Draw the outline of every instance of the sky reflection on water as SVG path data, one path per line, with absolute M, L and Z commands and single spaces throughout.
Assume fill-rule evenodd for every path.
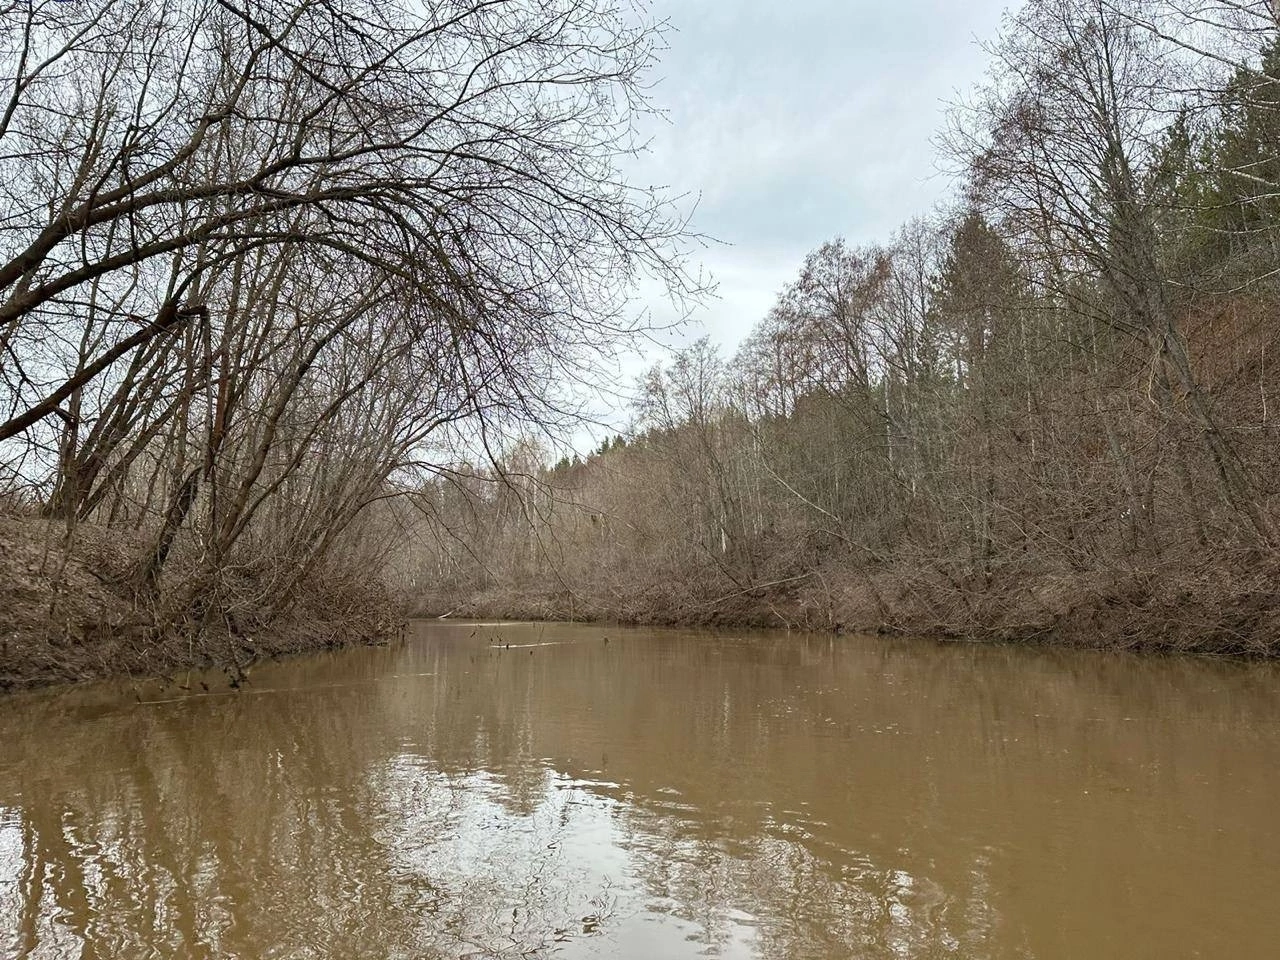
M 104 685 L 0 701 L 0 957 L 568 957 L 879 958 L 1264 957 L 1280 942 L 1280 919 L 1262 906 L 1280 898 L 1280 675 L 1275 668 L 858 638 L 690 633 L 581 626 L 422 624 L 405 644 L 262 666 L 238 695 Z

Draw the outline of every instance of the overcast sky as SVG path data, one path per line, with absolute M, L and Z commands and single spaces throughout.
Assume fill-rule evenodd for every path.
M 637 165 L 632 178 L 701 196 L 693 227 L 728 244 L 705 251 L 704 262 L 719 284 L 719 298 L 700 311 L 681 340 L 707 333 L 731 351 L 771 306 L 780 288 L 795 275 L 806 252 L 841 234 L 853 242 L 884 241 L 903 220 L 928 211 L 948 190 L 948 180 L 939 174 L 931 140 L 942 124 L 945 104 L 981 77 L 986 59 L 977 43 L 993 38 L 1008 0 L 652 0 L 653 15 L 671 20 L 670 45 L 658 69 L 654 101 L 668 110 L 669 123 L 655 128 L 651 154 Z M 657 303 L 654 316 L 667 316 Z

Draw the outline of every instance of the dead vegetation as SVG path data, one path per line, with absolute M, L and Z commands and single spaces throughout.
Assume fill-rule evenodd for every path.
M 216 622 L 174 608 L 182 589 L 166 589 L 160 603 L 141 603 L 131 576 L 141 543 L 109 529 L 87 524 L 77 526 L 69 542 L 63 525 L 36 518 L 0 517 L 0 692 L 42 685 L 128 675 L 151 677 L 196 668 L 223 670 L 229 683 L 238 683 L 247 667 L 257 660 L 341 645 L 384 642 L 395 636 L 402 620 L 384 592 L 362 578 L 314 582 L 283 617 L 262 594 L 262 581 L 246 570 L 228 594 Z M 193 557 L 177 556 L 167 575 L 194 583 Z
M 1060 574 L 967 590 L 942 571 L 913 567 L 868 573 L 837 567 L 795 577 L 789 582 L 718 594 L 707 581 L 687 581 L 676 590 L 668 583 L 637 585 L 633 593 L 607 596 L 537 587 L 492 587 L 461 598 L 455 594 L 427 595 L 412 608 L 417 615 L 535 620 L 575 620 L 682 626 L 745 626 L 859 634 L 874 633 L 955 640 L 1049 644 L 1082 648 L 1267 660 L 1280 654 L 1280 571 L 1170 570 Z
M 767 623 L 1238 656 L 1280 655 L 1277 577 L 1280 572 L 1280 271 L 1280 159 L 1280 32 L 1268 4 L 1030 0 L 1009 16 L 990 48 L 992 72 L 954 111 L 942 138 L 945 160 L 961 172 L 959 203 L 939 216 L 907 223 L 885 244 L 855 246 L 839 238 L 815 248 L 734 358 L 701 340 L 640 379 L 631 430 L 586 456 L 552 465 L 534 449 L 512 449 L 498 471 L 456 477 L 421 492 L 432 517 L 400 560 L 399 580 L 411 596 L 438 595 L 432 608 L 667 622 Z
M 0 8 L 0 298 L 0 505 L 9 512 L 0 564 L 1 676 L 8 685 L 214 661 L 235 671 L 242 658 L 378 635 L 387 620 L 381 561 L 396 527 L 393 497 L 463 448 L 503 430 L 563 420 L 562 394 L 597 355 L 643 325 L 622 314 L 639 273 L 669 285 L 675 297 L 699 293 L 679 264 L 686 235 L 683 215 L 659 189 L 631 187 L 618 173 L 646 104 L 646 76 L 660 47 L 661 25 L 615 5 L 573 0 L 546 4 L 195 0 L 85 4 L 38 0 Z

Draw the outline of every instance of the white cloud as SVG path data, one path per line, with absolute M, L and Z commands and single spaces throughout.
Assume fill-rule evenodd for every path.
M 931 141 L 943 121 L 944 103 L 980 77 L 985 59 L 976 41 L 994 36 L 1005 0 L 946 3 L 935 0 L 901 0 L 892 4 L 862 0 L 654 0 L 652 14 L 671 19 L 670 47 L 659 69 L 654 101 L 667 109 L 670 123 L 654 124 L 651 154 L 637 160 L 629 173 L 634 179 L 702 197 L 693 226 L 729 245 L 710 248 L 703 260 L 720 283 L 720 298 L 699 312 L 689 338 L 705 331 L 731 351 L 767 311 L 780 287 L 795 274 L 806 251 L 839 234 L 857 242 L 884 241 L 901 222 L 927 211 L 949 188 L 939 174 Z

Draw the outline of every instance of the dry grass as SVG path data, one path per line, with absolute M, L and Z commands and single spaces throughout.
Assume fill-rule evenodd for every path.
M 1076 647 L 1261 659 L 1280 657 L 1280 571 L 1253 557 L 1248 564 L 1238 560 L 1141 570 L 1010 572 L 981 587 L 922 563 L 867 571 L 840 565 L 805 573 L 743 591 L 705 571 L 703 576 L 633 583 L 631 589 L 565 591 L 532 584 L 487 589 L 466 596 L 446 595 L 418 599 L 419 614 L 555 620 L 601 620 L 659 625 L 706 625 L 780 627 L 1006 642 L 1027 642 Z
M 173 604 L 172 596 L 182 596 L 183 564 L 175 564 L 170 603 L 138 604 L 128 576 L 136 557 L 142 555 L 144 544 L 116 531 L 81 524 L 69 538 L 62 525 L 31 517 L 0 516 L 0 692 L 43 685 L 123 675 L 152 676 L 169 674 L 188 668 L 223 668 L 233 680 L 254 660 L 355 643 L 381 643 L 399 626 L 385 595 L 373 585 L 315 583 L 285 615 L 250 612 L 230 620 L 218 617 L 215 627 L 192 625 Z M 245 594 L 255 593 L 252 583 L 243 584 Z

